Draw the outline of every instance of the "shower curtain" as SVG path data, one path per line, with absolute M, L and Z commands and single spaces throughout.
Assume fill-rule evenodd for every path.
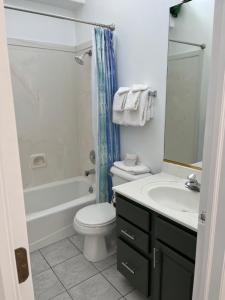
M 114 48 L 113 34 L 111 30 L 100 28 L 94 28 L 93 47 L 93 117 L 95 137 L 96 159 L 96 174 L 97 196 L 97 202 L 111 202 L 112 198 L 112 179 L 109 172 L 114 161 L 118 161 L 120 158 L 120 139 L 119 126 L 112 123 L 112 110 L 113 98 L 117 88 L 117 77 L 116 62 Z

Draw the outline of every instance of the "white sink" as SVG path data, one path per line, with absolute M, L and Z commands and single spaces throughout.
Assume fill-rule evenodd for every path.
M 185 188 L 184 184 L 173 182 L 169 182 L 165 183 L 160 183 L 145 187 L 143 191 L 150 199 L 158 204 L 162 207 L 181 212 L 186 213 L 198 213 L 200 197 L 200 193 L 189 190 Z

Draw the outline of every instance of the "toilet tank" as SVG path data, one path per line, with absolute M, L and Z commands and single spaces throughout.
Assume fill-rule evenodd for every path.
M 149 173 L 138 175 L 133 175 L 116 167 L 113 166 L 110 171 L 112 176 L 112 182 L 113 186 L 117 186 L 128 182 L 133 181 L 146 177 L 151 176 L 151 174 Z

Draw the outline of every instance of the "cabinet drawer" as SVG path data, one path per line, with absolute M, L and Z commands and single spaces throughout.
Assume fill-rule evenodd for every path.
M 118 237 L 122 237 L 125 241 L 127 241 L 131 244 L 148 254 L 149 253 L 150 245 L 149 247 L 150 242 L 150 238 L 148 234 L 144 233 L 143 231 L 139 229 L 135 226 L 126 221 L 119 217 L 117 219 L 117 233 Z
M 161 241 L 165 243 L 189 258 L 193 260 L 195 260 L 196 248 L 196 240 L 197 240 L 196 236 L 189 233 L 159 217 L 157 217 L 156 220 L 156 238 Z
M 120 217 L 121 216 L 139 227 L 144 230 L 148 232 L 149 232 L 150 228 L 150 215 L 148 211 L 137 206 L 131 203 L 125 199 L 118 196 L 117 195 L 116 201 L 117 213 Z
M 134 287 L 141 291 L 144 295 L 148 296 L 149 294 L 149 261 L 136 251 L 134 250 L 130 247 L 124 242 L 122 240 L 118 239 L 118 246 L 117 263 L 117 267 L 120 272 L 131 282 Z

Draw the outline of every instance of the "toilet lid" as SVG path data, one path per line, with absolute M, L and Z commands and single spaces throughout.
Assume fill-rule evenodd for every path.
M 102 203 L 98 204 L 95 204 L 87 206 L 81 209 L 77 212 L 76 217 L 75 217 L 78 223 L 80 223 L 85 226 L 101 226 L 106 225 L 112 223 L 116 218 L 116 214 L 115 209 L 112 204 L 106 203 Z

